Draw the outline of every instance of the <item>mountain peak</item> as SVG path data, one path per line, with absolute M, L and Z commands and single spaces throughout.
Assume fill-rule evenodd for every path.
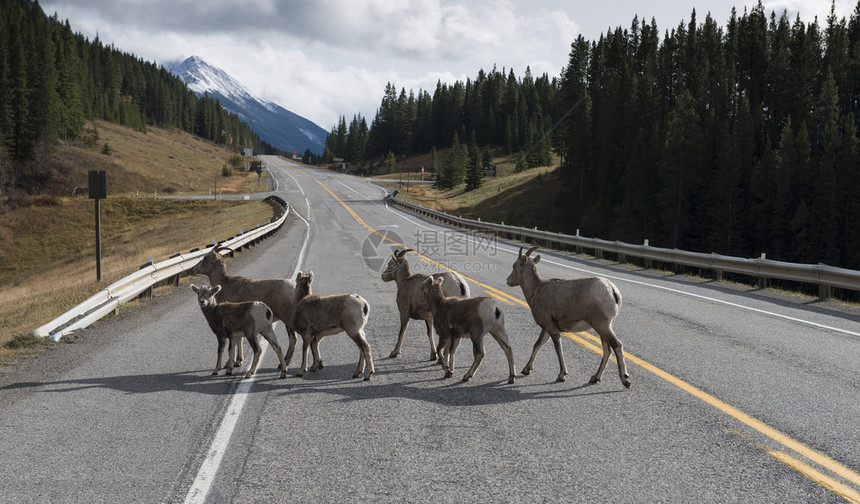
M 184 81 L 190 90 L 201 96 L 205 94 L 218 98 L 223 107 L 238 116 L 260 135 L 262 140 L 282 150 L 302 152 L 308 149 L 315 153 L 323 153 L 327 132 L 316 124 L 281 107 L 256 96 L 238 81 L 222 70 L 209 64 L 198 56 L 191 56 L 182 61 L 167 62 L 162 66 L 169 72 Z

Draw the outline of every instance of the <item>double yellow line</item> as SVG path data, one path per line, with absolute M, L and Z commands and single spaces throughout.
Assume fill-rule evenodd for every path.
M 853 484 L 860 487 L 860 475 L 842 464 L 814 450 L 747 414 L 706 393 L 698 388 L 651 364 L 625 351 L 626 359 L 650 372 L 719 410 L 758 432 Z M 841 496 L 851 503 L 860 504 L 860 492 L 821 472 L 797 458 L 782 451 L 762 447 L 770 455 L 819 484 Z M 601 355 L 602 349 L 599 338 L 587 332 L 563 333 L 571 340 Z M 382 239 L 396 245 L 408 248 L 405 244 L 399 243 L 370 227 L 344 202 L 321 182 L 315 181 L 348 211 L 359 224 L 372 233 L 379 235 Z M 528 304 L 522 300 L 457 272 L 471 282 L 484 288 L 488 294 L 503 301 L 529 308 Z M 417 252 L 413 252 L 424 261 L 446 270 L 452 270 L 446 266 Z

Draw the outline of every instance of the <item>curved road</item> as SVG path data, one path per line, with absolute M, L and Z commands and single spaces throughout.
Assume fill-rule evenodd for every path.
M 525 365 L 538 332 L 519 289 L 504 285 L 520 244 L 446 228 L 385 205 L 382 190 L 364 180 L 268 158 L 269 167 L 295 212 L 280 233 L 228 262 L 228 272 L 258 278 L 293 276 L 297 270 L 313 270 L 315 293 L 358 292 L 372 305 L 367 331 L 377 370 L 370 383 L 351 378 L 359 352 L 346 335 L 327 336 L 321 343 L 325 369 L 296 378 L 300 356 L 293 357 L 286 380 L 277 379 L 275 356 L 268 350 L 254 379 L 210 375 L 216 349 L 214 340 L 186 284 L 79 333 L 74 344 L 60 344 L 39 358 L 0 371 L 1 502 L 757 502 L 860 502 L 860 308 L 817 303 L 543 250 L 538 270 L 543 277 L 607 276 L 617 284 L 625 299 L 615 327 L 625 346 L 633 388 L 623 389 L 613 360 L 599 385 L 586 383 L 599 364 L 599 341 L 589 333 L 571 335 L 562 343 L 570 374 L 565 383 L 555 383 L 558 367 L 551 343 L 539 352 L 534 371 L 508 386 L 504 355 L 491 337 L 485 338 L 486 358 L 469 383 L 459 381 L 472 361 L 469 341 L 461 345 L 454 379 L 443 379 L 441 369 L 427 361 L 429 350 L 422 323 L 411 321 L 400 357 L 389 359 L 399 327 L 394 284 L 382 282 L 378 271 L 396 242 L 419 252 L 408 256 L 415 272 L 454 268 L 469 279 L 473 295 L 495 296 L 504 313 L 518 371 Z M 285 344 L 284 328 L 275 329 Z

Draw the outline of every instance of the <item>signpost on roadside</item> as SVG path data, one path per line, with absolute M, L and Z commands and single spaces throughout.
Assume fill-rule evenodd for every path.
M 96 243 L 96 257 L 97 281 L 101 281 L 101 250 L 100 227 L 100 200 L 106 198 L 106 178 L 104 170 L 90 170 L 88 173 L 88 178 L 89 198 L 95 200 L 95 221 Z

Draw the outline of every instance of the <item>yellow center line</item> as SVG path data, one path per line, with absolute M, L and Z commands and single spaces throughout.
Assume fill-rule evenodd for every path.
M 860 487 L 860 475 L 842 464 L 812 449 L 749 415 L 663 370 L 625 351 L 625 359 L 641 367 L 728 415 L 785 447 L 812 461 L 856 485 Z M 853 503 L 860 504 L 860 497 L 855 492 L 850 496 L 834 489 L 828 477 L 809 467 L 811 471 L 800 471 L 798 464 L 789 464 L 784 459 L 791 456 L 777 458 L 821 485 L 838 493 Z M 602 355 L 602 348 L 598 337 L 586 332 L 564 334 L 571 340 Z M 467 276 L 457 272 L 467 280 L 484 288 L 487 293 L 496 298 L 504 301 L 518 304 L 529 309 L 526 302 Z M 341 204 L 363 227 L 395 245 L 409 248 L 404 244 L 399 243 L 369 226 L 347 205 L 323 184 L 318 179 L 317 182 Z M 413 250 L 413 253 L 427 263 L 433 264 L 445 270 L 454 271 L 446 266 Z M 835 485 L 840 483 L 831 480 Z M 596 343 L 592 344 L 588 340 Z

